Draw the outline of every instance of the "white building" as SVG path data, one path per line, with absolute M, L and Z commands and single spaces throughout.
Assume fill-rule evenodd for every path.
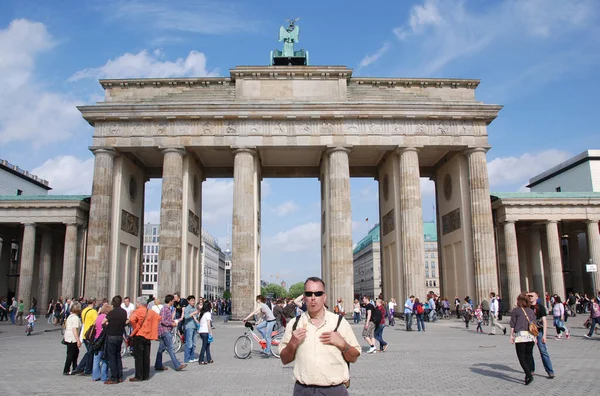
M 18 166 L 11 164 L 5 160 L 0 159 L 0 196 L 32 196 L 47 195 L 50 189 L 49 182 L 18 167 Z
M 160 232 L 160 224 L 146 224 L 144 227 L 144 234 L 142 264 L 142 278 L 141 291 L 143 295 L 152 295 L 157 296 L 158 272 L 158 255 Z
M 440 292 L 438 256 L 438 249 L 437 228 L 435 222 L 423 222 L 424 238 L 424 243 L 425 275 L 426 291 L 432 291 L 438 295 Z
M 587 150 L 548 170 L 530 179 L 528 187 L 534 192 L 600 192 L 600 150 Z
M 202 296 L 212 300 L 222 296 L 225 289 L 225 256 L 218 245 L 215 238 L 202 227 L 201 257 L 202 273 Z

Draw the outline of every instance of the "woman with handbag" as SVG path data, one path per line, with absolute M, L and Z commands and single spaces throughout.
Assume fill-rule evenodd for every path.
M 198 316 L 199 328 L 198 332 L 202 341 L 202 345 L 201 350 L 199 357 L 199 364 L 204 365 L 210 363 L 214 363 L 211 355 L 210 348 L 210 344 L 212 341 L 212 334 L 211 323 L 212 319 L 211 308 L 211 304 L 209 301 L 205 301 L 202 306 L 202 307 Z
M 66 359 L 63 371 L 63 375 L 73 375 L 77 366 L 77 361 L 79 353 L 79 349 L 81 345 L 81 341 L 79 337 L 82 324 L 78 315 L 81 313 L 81 306 L 79 302 L 74 302 L 71 307 L 69 316 L 66 321 L 63 343 L 67 345 L 66 355 Z M 72 370 L 68 369 L 72 366 Z
M 561 333 L 565 333 L 566 339 L 570 339 L 570 333 L 563 322 L 563 318 L 565 318 L 565 309 L 559 296 L 554 294 L 554 300 L 552 310 L 554 319 L 553 323 L 556 329 L 557 335 L 555 338 L 558 340 L 563 338 Z
M 538 332 L 536 322 L 536 317 L 534 312 L 530 307 L 527 295 L 522 293 L 517 297 L 516 306 L 512 311 L 510 323 L 511 331 L 510 341 L 514 344 L 519 362 L 525 374 L 525 385 L 529 385 L 534 379 L 532 374 L 533 360 L 533 348 L 536 342 Z
M 103 347 L 95 353 L 93 360 L 92 376 L 92 380 L 95 381 L 102 380 L 100 381 L 104 382 L 108 380 L 108 366 L 107 357 L 105 353 L 105 348 Z M 107 303 L 105 303 L 101 308 L 98 316 L 95 322 L 95 331 L 94 340 L 98 338 L 101 334 L 103 330 L 103 323 L 106 316 L 112 310 L 112 306 Z

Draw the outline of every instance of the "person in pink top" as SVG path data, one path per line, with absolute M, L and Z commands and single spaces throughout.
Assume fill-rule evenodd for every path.
M 102 349 L 94 355 L 92 374 L 92 380 L 95 381 L 101 380 L 103 382 L 108 380 L 108 364 L 105 357 Z M 107 314 L 113 309 L 112 305 L 105 303 L 100 309 L 99 314 L 96 320 L 95 325 L 96 329 L 95 333 L 94 338 L 98 337 L 102 331 L 103 328 L 102 324 L 105 319 Z

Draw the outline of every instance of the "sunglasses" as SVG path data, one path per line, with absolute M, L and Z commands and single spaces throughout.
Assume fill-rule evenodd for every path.
M 313 292 L 309 291 L 305 291 L 304 294 L 305 297 L 312 297 L 313 295 L 317 297 L 319 297 L 323 296 L 325 292 L 323 291 L 319 291 Z

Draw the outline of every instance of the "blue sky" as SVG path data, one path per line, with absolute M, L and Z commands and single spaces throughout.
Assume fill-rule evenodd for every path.
M 597 94 L 600 90 L 600 53 L 599 2 L 594 0 L 490 0 L 304 1 L 295 3 L 276 1 L 229 2 L 221 1 L 17 1 L 5 0 L 0 3 L 0 157 L 51 181 L 55 193 L 90 193 L 94 159 L 88 149 L 93 131 L 81 118 L 74 105 L 101 101 L 103 92 L 96 80 L 103 78 L 227 75 L 229 69 L 238 65 L 267 65 L 270 50 L 278 46 L 277 31 L 286 18 L 300 17 L 300 46 L 310 51 L 311 64 L 347 65 L 358 76 L 481 78 L 482 82 L 476 92 L 478 100 L 506 106 L 488 129 L 492 149 L 488 154 L 491 189 L 497 191 L 521 191 L 530 177 L 586 149 L 598 148 Z M 315 179 L 265 179 L 263 187 L 263 279 L 270 281 L 278 274 L 290 284 L 320 272 L 319 242 L 319 182 Z M 204 225 L 224 246 L 228 221 L 231 217 L 232 180 L 210 179 L 203 184 Z M 351 179 L 354 239 L 356 243 L 378 219 L 376 181 L 365 179 Z M 160 181 L 153 180 L 147 184 L 147 220 L 157 220 L 160 203 Z M 424 219 L 432 220 L 432 183 L 422 180 Z

